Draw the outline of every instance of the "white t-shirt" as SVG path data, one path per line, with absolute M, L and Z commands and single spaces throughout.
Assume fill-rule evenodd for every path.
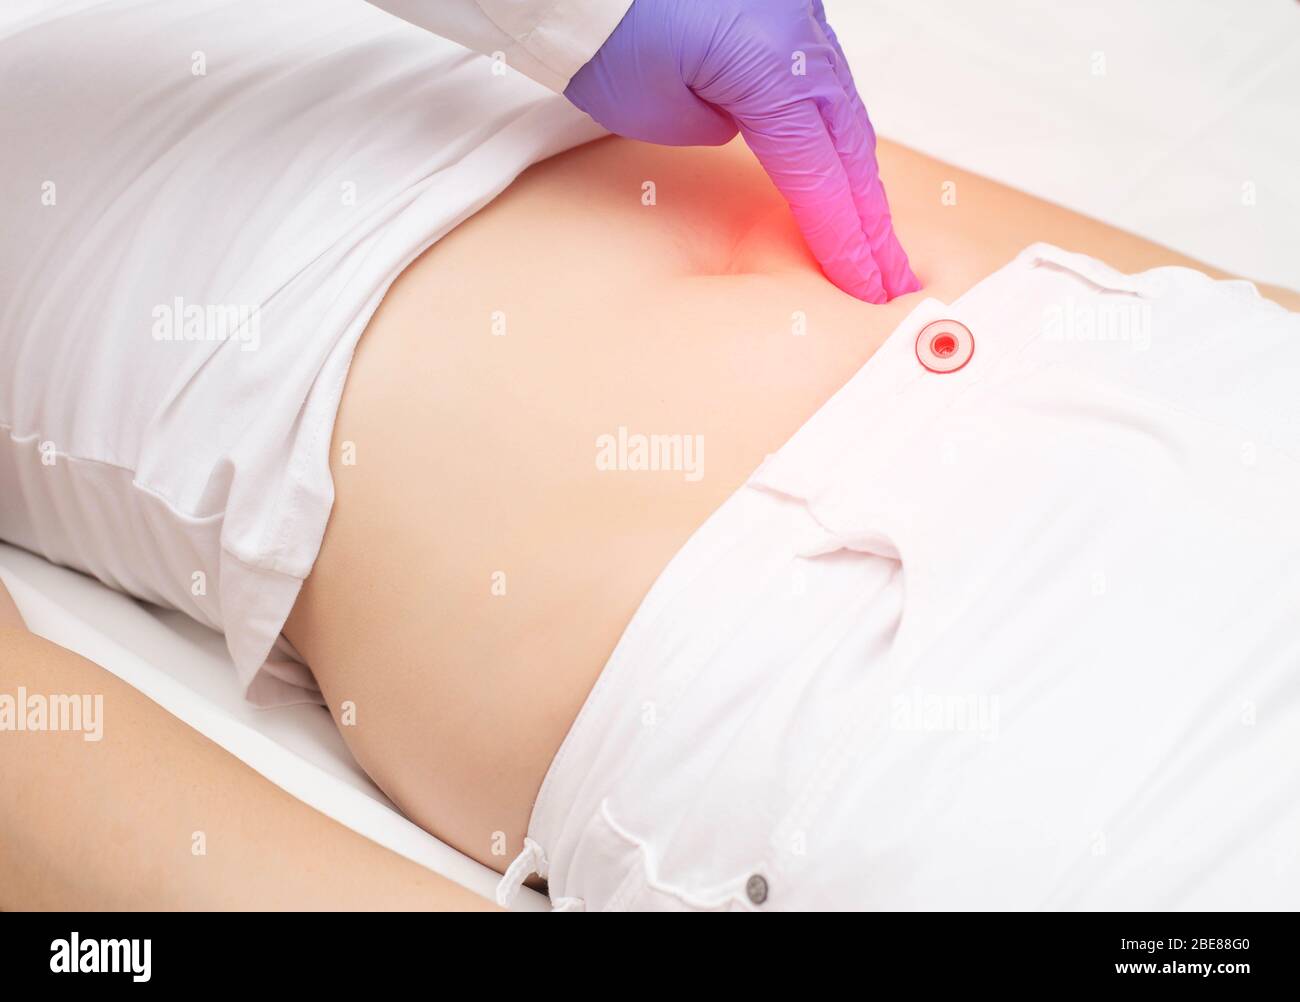
M 363 3 L 347 0 L 211 1 L 164 5 L 106 0 L 12 8 L 0 24 L 0 538 L 223 631 L 248 698 L 263 704 L 316 698 L 309 671 L 289 658 L 278 633 L 316 556 L 333 500 L 328 454 L 335 416 L 354 346 L 390 283 L 423 250 L 494 197 L 527 165 L 603 134 L 587 117 L 538 83 Z

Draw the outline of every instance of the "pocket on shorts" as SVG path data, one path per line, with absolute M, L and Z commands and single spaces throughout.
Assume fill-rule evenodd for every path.
M 581 865 L 570 874 L 564 894 L 582 899 L 587 911 L 723 911 L 748 910 L 745 888 L 749 874 L 745 873 L 707 889 L 680 886 L 662 878 L 657 871 L 655 846 L 650 840 L 632 832 L 614 816 L 609 801 L 604 800 L 592 818 L 582 838 Z

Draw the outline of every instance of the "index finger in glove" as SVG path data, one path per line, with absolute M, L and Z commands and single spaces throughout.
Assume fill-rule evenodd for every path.
M 841 289 L 858 298 L 875 304 L 887 301 L 881 273 L 863 228 L 848 176 L 819 109 L 812 100 L 796 100 L 761 118 L 737 118 L 742 135 L 790 206 L 801 232 L 828 278 Z

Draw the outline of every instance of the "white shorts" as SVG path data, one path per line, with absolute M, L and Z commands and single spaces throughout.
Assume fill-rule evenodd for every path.
M 697 532 L 660 577 L 626 631 L 549 770 L 531 818 L 528 846 L 501 884 L 504 898 L 531 868 L 545 873 L 555 906 L 570 909 L 1064 909 L 1295 908 L 1300 901 L 1300 369 L 1300 318 L 1265 300 L 1246 282 L 1218 282 L 1181 267 L 1125 276 L 1094 260 L 1039 243 L 951 304 L 923 301 L 865 366 Z M 949 371 L 933 371 L 923 333 L 938 319 L 956 320 L 971 336 Z
M 357 0 L 189 0 L 182 4 L 76 0 L 0 11 L 0 427 L 0 538 L 223 631 L 245 695 L 261 705 L 317 698 L 313 678 L 278 635 L 319 550 L 334 497 L 329 462 L 332 429 L 354 348 L 392 281 L 427 247 L 494 197 L 530 164 L 604 133 L 559 94 Z

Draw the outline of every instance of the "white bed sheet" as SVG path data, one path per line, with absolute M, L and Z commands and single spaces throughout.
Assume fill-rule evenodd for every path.
M 1300 7 L 1289 0 L 1260 0 L 1246 7 L 1203 0 L 1156 0 L 1140 5 L 1110 0 L 1048 5 L 1019 0 L 971 4 L 957 0 L 828 0 L 827 4 L 881 135 L 1140 234 L 1234 272 L 1300 288 L 1296 226 L 1300 219 L 1300 193 L 1292 181 L 1300 144 Z M 375 841 L 490 898 L 497 876 L 407 821 L 357 767 L 325 711 L 309 705 L 258 711 L 241 701 L 221 637 L 178 614 L 152 608 L 23 551 L 0 544 L 0 573 L 34 631 L 101 664 L 301 800 Z M 515 907 L 530 911 L 546 907 L 544 897 L 526 889 Z M 1255 204 L 1242 199 L 1247 183 L 1253 185 Z M 1093 72 L 1099 53 L 1105 59 L 1104 73 Z
M 1225 3 L 1220 0 L 979 0 L 826 0 L 827 14 L 840 36 L 878 133 L 946 161 L 1082 212 L 1251 279 L 1300 289 L 1300 189 L 1294 181 L 1300 158 L 1300 4 L 1290 0 Z

